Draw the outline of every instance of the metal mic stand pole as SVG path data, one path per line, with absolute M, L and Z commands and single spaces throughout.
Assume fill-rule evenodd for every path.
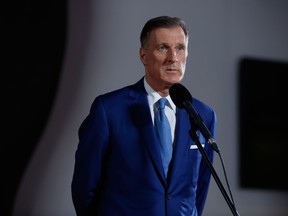
M 196 125 L 193 119 L 191 118 L 190 117 L 191 126 L 190 135 L 195 142 L 199 150 L 206 162 L 211 172 L 211 173 L 215 180 L 226 201 L 232 212 L 234 216 L 240 216 L 236 210 L 234 205 L 229 197 L 214 168 L 212 165 L 211 161 L 209 159 L 207 154 L 201 144 L 199 140 L 199 137 L 196 132 L 198 129 L 194 127 L 194 130 L 192 125 Z

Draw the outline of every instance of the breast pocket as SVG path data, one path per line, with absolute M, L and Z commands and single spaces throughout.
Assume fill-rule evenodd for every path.
M 189 145 L 187 150 L 188 152 L 188 156 L 191 157 L 201 157 L 201 154 L 199 150 L 198 146 L 195 141 L 194 142 L 191 138 L 191 143 Z M 199 142 L 200 142 L 202 147 L 204 148 L 205 146 L 205 139 L 202 135 L 201 133 L 197 132 L 199 138 Z

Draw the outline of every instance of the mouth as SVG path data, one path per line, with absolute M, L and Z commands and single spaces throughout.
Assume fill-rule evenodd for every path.
M 176 68 L 166 68 L 166 71 L 169 72 L 178 72 L 180 70 Z

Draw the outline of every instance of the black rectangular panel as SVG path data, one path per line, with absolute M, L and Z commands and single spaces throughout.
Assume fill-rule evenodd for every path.
M 244 58 L 240 60 L 239 69 L 239 116 L 240 166 L 240 181 L 241 187 L 249 188 L 284 190 L 288 190 L 288 96 L 288 62 L 283 62 L 271 60 L 251 58 Z

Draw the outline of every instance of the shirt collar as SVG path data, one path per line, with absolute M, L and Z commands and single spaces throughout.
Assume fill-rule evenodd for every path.
M 161 97 L 147 82 L 145 76 L 144 82 L 144 86 L 148 96 L 148 101 L 150 105 L 154 106 L 154 105 Z M 169 103 L 169 107 L 174 111 L 175 114 L 176 112 L 176 106 L 173 102 L 169 94 L 166 98 L 167 99 Z

